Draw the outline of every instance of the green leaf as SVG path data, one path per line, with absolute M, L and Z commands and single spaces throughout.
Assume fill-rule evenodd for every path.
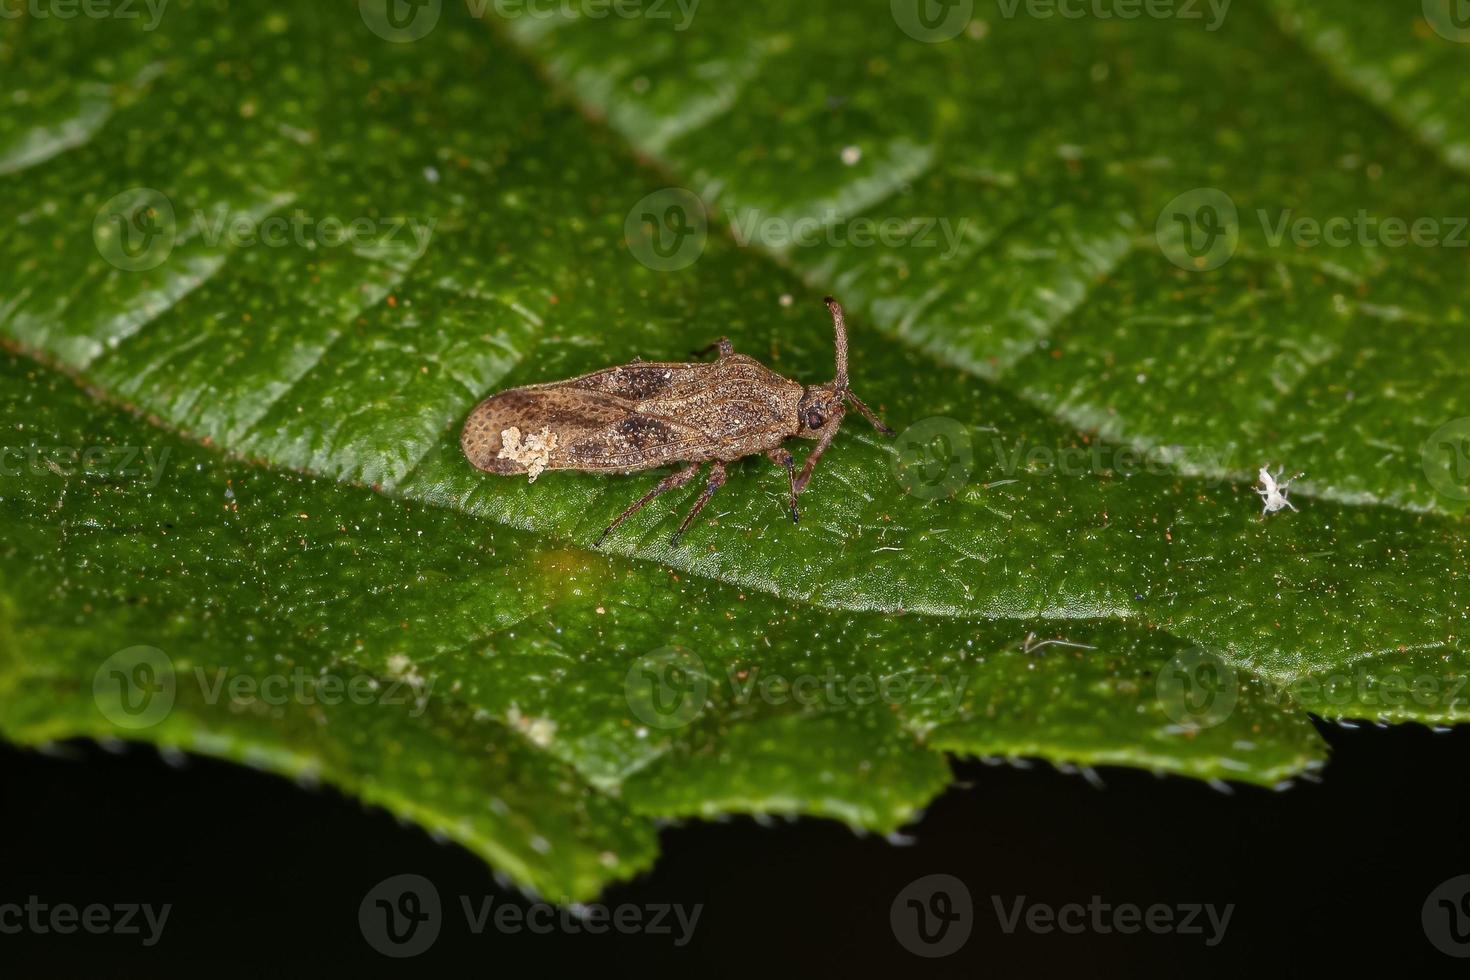
M 447 3 L 414 41 L 351 5 L 192 4 L 147 23 L 25 19 L 0 21 L 0 75 L 19 110 L 0 115 L 0 330 L 15 349 L 0 360 L 0 733 L 21 744 L 80 736 L 138 738 L 331 782 L 467 845 L 532 889 L 576 900 L 652 861 L 656 820 L 737 812 L 815 813 L 883 832 L 912 820 L 949 779 L 944 753 L 1139 767 L 1271 785 L 1319 765 L 1325 749 L 1306 715 L 1448 722 L 1465 718 L 1467 497 L 1434 435 L 1466 408 L 1463 251 L 1274 244 L 1257 214 L 1448 216 L 1470 213 L 1453 90 L 1402 68 L 1419 43 L 1425 69 L 1465 55 L 1432 31 L 1381 42 L 1383 14 L 1350 12 L 1336 25 L 1289 5 L 1236 4 L 1217 31 L 1184 22 L 988 19 L 940 45 L 915 41 L 883 5 L 705 3 L 692 19 L 477 21 L 476 6 Z M 458 452 L 458 424 L 483 394 L 632 359 L 681 359 L 718 335 L 799 380 L 831 377 L 831 333 L 818 297 L 831 290 L 851 309 L 853 387 L 905 433 L 892 442 L 852 423 L 821 463 L 795 527 L 784 517 L 785 474 L 760 459 L 740 466 L 680 548 L 667 543 L 688 497 L 649 507 L 593 552 L 596 533 L 659 477 L 546 473 L 534 485 L 475 472 Z M 1174 199 L 1206 185 L 1230 196 L 1241 218 L 1229 261 L 1206 272 L 1174 265 L 1153 232 Z M 667 209 L 670 179 L 699 191 L 713 210 L 695 262 L 663 262 L 647 250 L 642 214 Z M 949 248 L 855 241 L 865 221 L 946 219 Z M 1264 517 L 1250 483 L 1266 461 L 1306 471 L 1289 509 Z M 811 217 L 819 243 L 789 245 L 781 232 Z

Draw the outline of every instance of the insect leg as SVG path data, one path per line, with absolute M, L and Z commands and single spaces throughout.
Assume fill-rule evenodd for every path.
M 798 492 L 796 486 L 796 478 L 794 466 L 794 460 L 790 452 L 782 448 L 778 448 L 767 451 L 768 457 L 779 466 L 783 466 L 787 471 L 790 490 L 790 511 L 793 523 L 799 523 L 799 517 L 797 503 Z
M 622 523 L 663 493 L 682 486 L 694 478 L 701 464 L 695 463 L 665 478 L 649 492 L 622 512 L 601 534 L 593 544 L 594 548 L 599 547 L 607 536 Z
M 722 337 L 713 343 L 699 350 L 692 352 L 692 356 L 697 357 L 701 357 L 715 350 L 719 350 L 719 358 L 722 359 L 729 356 L 734 353 L 733 344 L 728 338 Z
M 715 492 L 726 482 L 726 470 L 723 462 L 717 461 L 712 464 L 710 475 L 705 488 L 691 510 L 675 533 L 672 537 L 671 543 L 676 544 L 708 502 Z
M 802 493 L 811 477 L 817 463 L 834 439 L 840 427 L 843 415 L 839 413 L 829 419 L 826 427 L 822 430 L 816 446 L 808 452 L 801 473 L 795 480 L 795 493 Z

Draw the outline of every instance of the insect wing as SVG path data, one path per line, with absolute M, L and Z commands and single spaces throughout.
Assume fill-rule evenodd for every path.
M 696 394 L 706 386 L 712 373 L 712 365 L 700 363 L 637 362 L 602 370 L 560 383 L 572 388 L 597 392 L 636 403 L 654 399 L 678 399 Z
M 540 469 L 632 470 L 649 468 L 680 457 L 682 452 L 708 441 L 698 429 L 674 419 L 640 414 L 634 401 L 577 385 L 581 378 L 565 382 L 513 389 L 493 395 L 478 406 L 467 419 L 460 442 L 467 458 L 480 469 L 500 475 L 526 474 L 533 464 Z M 525 440 L 533 440 L 531 450 L 522 449 Z

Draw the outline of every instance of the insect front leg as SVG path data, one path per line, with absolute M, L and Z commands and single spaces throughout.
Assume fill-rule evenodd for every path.
M 717 490 L 724 485 L 726 478 L 726 469 L 724 463 L 718 461 L 712 464 L 710 475 L 705 488 L 689 513 L 671 539 L 671 543 L 676 544 Z
M 697 357 L 701 357 L 715 350 L 719 350 L 719 358 L 724 359 L 734 353 L 733 344 L 727 337 L 722 337 L 713 343 L 699 350 L 692 352 L 692 356 Z
M 594 543 L 593 548 L 600 547 L 606 537 L 623 522 L 635 514 L 653 500 L 667 491 L 683 486 L 695 477 L 701 464 L 695 462 L 682 470 L 676 472 L 665 478 L 649 492 L 630 506 L 604 530 Z
M 796 485 L 796 476 L 794 466 L 794 459 L 789 451 L 782 448 L 778 448 L 767 451 L 768 457 L 779 466 L 784 467 L 787 473 L 790 490 L 790 513 L 794 524 L 799 522 L 797 502 L 798 491 Z
M 840 427 L 843 417 L 840 413 L 827 420 L 827 424 L 821 431 L 817 444 L 807 455 L 801 473 L 795 480 L 795 492 L 799 494 L 803 492 L 811 477 L 817 463 L 835 438 Z

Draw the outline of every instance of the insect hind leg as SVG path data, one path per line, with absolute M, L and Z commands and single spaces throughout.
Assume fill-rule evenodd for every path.
M 714 493 L 726 482 L 726 469 L 724 463 L 718 461 L 712 464 L 710 475 L 705 488 L 695 503 L 693 507 L 671 539 L 671 543 L 677 545 L 680 539 L 706 505 Z
M 701 464 L 695 463 L 668 476 L 637 501 L 628 507 L 605 529 L 593 544 L 594 548 L 598 548 L 612 531 L 655 499 L 664 493 L 685 485 L 696 476 Z

